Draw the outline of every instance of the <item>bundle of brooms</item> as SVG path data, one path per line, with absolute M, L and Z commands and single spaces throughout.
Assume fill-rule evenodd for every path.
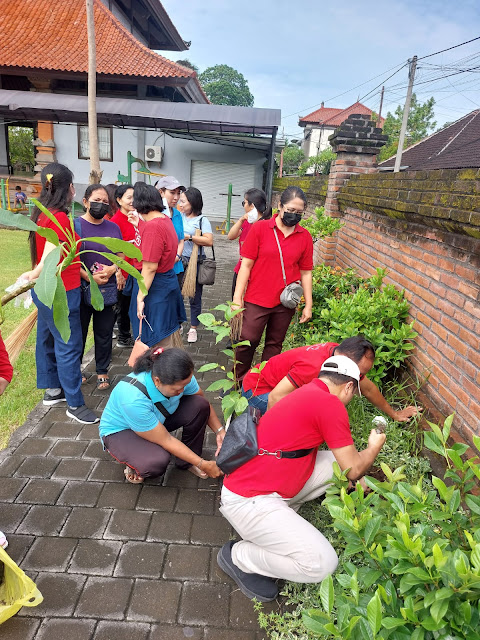
M 191 298 L 193 298 L 195 294 L 197 275 L 197 269 L 199 246 L 195 243 L 193 243 L 192 253 L 190 257 L 187 269 L 184 277 L 182 289 L 182 295 Z M 201 233 L 200 229 L 196 229 L 195 236 L 200 236 Z
M 36 307 L 14 330 L 4 341 L 9 358 L 12 365 L 16 362 L 32 330 L 36 323 L 38 314 Z M 2 297 L 0 303 L 2 307 L 11 300 L 32 288 L 35 283 L 30 281 L 29 283 Z

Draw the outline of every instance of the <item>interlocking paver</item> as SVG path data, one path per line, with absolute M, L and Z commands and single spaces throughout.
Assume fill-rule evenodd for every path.
M 58 481 L 43 479 L 31 479 L 15 501 L 33 504 L 54 504 L 64 487 L 64 483 L 62 481 Z
M 112 511 L 104 509 L 85 507 L 74 507 L 60 535 L 67 537 L 86 538 L 101 538 L 111 515 Z
M 141 489 L 140 485 L 122 484 L 113 484 L 111 483 L 104 486 L 98 502 L 98 506 L 102 507 L 118 509 L 134 509 Z
M 19 566 L 22 561 L 28 550 L 31 546 L 35 540 L 35 537 L 31 535 L 24 535 L 8 534 L 8 540 L 9 544 L 8 547 L 8 554 Z M 0 510 L 0 512 L 3 511 L 3 506 Z
M 210 557 L 210 549 L 207 547 L 188 545 L 177 545 L 171 544 L 168 549 L 163 576 L 165 579 L 190 580 L 207 580 Z
M 80 424 L 76 422 L 59 422 L 53 424 L 49 430 L 46 435 L 50 438 L 59 438 L 74 439 L 80 432 L 82 428 Z
M 192 521 L 192 514 L 166 513 L 154 513 L 152 519 L 147 538 L 149 541 L 180 542 L 188 543 L 190 536 Z
M 40 536 L 51 536 L 59 533 L 63 526 L 71 510 L 69 507 L 50 506 L 42 505 L 36 505 L 31 508 L 28 514 L 17 529 L 17 533 L 33 534 Z
M 1 512 L 2 530 L 5 533 L 14 532 L 28 511 L 30 506 L 17 504 L 2 504 Z
M 36 636 L 36 640 L 91 640 L 96 621 L 92 620 L 58 619 L 52 618 L 46 620 L 42 623 Z
M 77 506 L 93 507 L 97 502 L 99 496 L 104 486 L 102 483 L 72 481 L 68 481 L 66 484 L 62 483 L 65 487 L 57 502 L 57 504 Z
M 212 516 L 198 515 L 194 515 L 192 528 L 190 537 L 190 541 L 195 544 L 214 545 L 222 545 L 232 536 L 232 528 L 229 523 L 225 519 Z
M 160 578 L 166 550 L 166 546 L 162 544 L 155 544 L 144 542 L 136 542 L 132 541 L 124 544 L 120 554 L 114 574 L 116 576 L 127 577 Z
M 178 489 L 173 487 L 162 487 L 145 485 L 142 488 L 140 496 L 137 503 L 137 509 L 167 512 L 173 511 L 178 495 Z
M 1 634 L 2 640 L 32 640 L 35 638 L 35 634 L 40 624 L 40 620 L 31 620 L 16 616 L 11 618 L 1 625 Z
M 0 462 L 0 477 L 7 477 L 13 474 L 18 468 L 24 460 L 26 458 L 23 456 L 13 454 L 15 455 L 10 455 L 5 459 Z
M 89 577 L 80 598 L 74 613 L 75 617 L 93 617 L 103 619 L 115 619 L 119 620 L 123 619 L 124 615 L 130 596 L 133 585 L 133 581 L 125 578 L 111 578 Z
M 231 595 L 230 602 L 230 609 L 229 626 L 233 628 L 252 629 L 257 629 L 258 627 L 257 615 L 254 610 L 253 602 L 248 599 L 241 593 L 239 589 L 234 589 Z M 278 606 L 276 602 L 264 603 L 262 607 L 263 612 L 268 614 L 271 611 L 277 610 Z
M 55 444 L 50 453 L 50 455 L 57 456 L 61 458 L 80 458 L 84 452 L 87 446 L 87 443 L 73 440 L 61 440 Z
M 111 576 L 116 562 L 122 546 L 120 542 L 101 540 L 85 540 L 80 540 L 71 561 L 69 568 L 69 572 L 74 573 L 107 576 Z
M 172 625 L 157 625 L 152 628 L 151 634 L 149 640 L 202 640 L 204 636 L 204 632 L 202 628 L 188 626 Z
M 95 632 L 95 640 L 147 640 L 151 625 L 137 622 L 134 623 L 126 622 L 110 622 L 100 621 Z
M 114 511 L 104 536 L 105 538 L 109 539 L 132 540 L 130 539 L 145 540 L 151 519 L 151 513 L 147 512 L 138 512 L 133 510 L 119 509 Z
M 55 442 L 53 439 L 35 438 L 31 437 L 26 439 L 20 444 L 16 450 L 17 454 L 25 456 L 42 455 L 46 454 L 49 450 L 53 446 Z
M 19 478 L 3 478 L 0 484 L 0 501 L 12 502 L 17 496 L 23 488 L 27 482 L 27 480 Z
M 25 558 L 22 564 L 22 568 L 39 571 L 64 571 L 66 567 L 78 541 L 72 538 L 46 537 L 38 537 Z
M 104 482 L 121 482 L 123 485 L 125 481 L 124 470 L 124 466 L 110 461 L 98 460 L 95 464 L 93 471 L 90 473 L 89 480 Z
M 172 623 L 176 621 L 177 610 L 182 586 L 180 582 L 140 579 L 136 580 L 129 609 L 127 615 L 127 620 L 133 620 Z
M 196 489 L 185 489 L 180 492 L 175 509 L 178 512 L 198 514 L 212 515 L 214 511 L 215 497 L 215 491 L 207 491 L 201 492 Z
M 53 617 L 70 617 L 74 610 L 77 601 L 80 595 L 86 579 L 85 576 L 78 576 L 61 573 L 40 572 L 35 579 L 35 581 L 44 598 L 42 603 L 35 607 L 29 608 L 26 607 L 21 610 L 21 615 L 25 616 L 38 618 Z
M 74 460 L 64 460 L 60 462 L 53 475 L 53 478 L 85 480 L 88 476 L 93 467 L 93 461 L 80 459 L 81 460 L 76 459 Z
M 210 627 L 205 630 L 205 640 L 256 640 L 255 631 L 243 631 L 227 629 L 216 629 Z
M 20 467 L 15 471 L 15 476 L 30 478 L 36 477 L 41 478 L 50 478 L 59 463 L 59 460 L 55 458 L 50 458 L 37 456 L 33 456 L 24 460 Z
M 220 626 L 223 627 L 228 626 L 228 601 L 230 593 L 230 588 L 228 585 L 207 583 L 200 583 L 186 582 L 183 586 L 179 617 L 179 621 L 184 624 Z
M 88 445 L 86 450 L 83 455 L 84 458 L 88 458 L 101 459 L 111 461 L 111 456 L 107 452 L 103 450 L 100 440 L 96 439 L 98 440 L 93 441 Z

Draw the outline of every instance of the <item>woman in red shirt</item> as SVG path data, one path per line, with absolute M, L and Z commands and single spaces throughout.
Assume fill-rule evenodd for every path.
M 157 345 L 164 347 L 173 346 L 172 337 L 186 319 L 184 306 L 177 278 L 173 268 L 177 254 L 178 238 L 171 219 L 163 213 L 164 208 L 161 195 L 153 186 L 137 182 L 134 188 L 134 207 L 143 219 L 139 220 L 138 228 L 141 238 L 141 250 L 143 259 L 141 272 L 148 292 L 147 297 L 139 290 L 137 281 L 134 282 L 130 308 L 130 318 L 134 335 L 139 336 L 139 319 L 144 318 L 148 321 L 142 323 L 142 341 L 149 346 Z
M 243 324 L 240 341 L 250 341 L 250 346 L 245 345 L 237 348 L 236 359 L 240 362 L 236 366 L 236 377 L 239 382 L 250 368 L 255 350 L 259 343 L 263 332 L 266 327 L 265 345 L 262 356 L 262 362 L 280 353 L 287 329 L 296 309 L 285 308 L 280 301 L 280 296 L 285 286 L 299 280 L 301 281 L 305 303 L 300 322 L 307 322 L 312 316 L 312 289 L 313 243 L 310 233 L 298 224 L 306 208 L 307 203 L 305 194 L 299 187 L 290 186 L 281 194 L 279 212 L 270 220 L 260 221 L 253 225 L 241 251 L 242 259 L 233 300 L 233 307 L 244 307 Z M 282 252 L 286 280 L 285 284 L 282 271 L 279 244 Z
M 245 192 L 244 199 L 242 203 L 245 213 L 231 228 L 227 236 L 229 240 L 235 240 L 239 237 L 239 248 L 240 252 L 253 223 L 262 220 L 271 219 L 272 215 L 272 209 L 267 204 L 266 194 L 261 189 L 253 188 Z M 232 299 L 235 292 L 236 283 L 241 264 L 241 256 L 234 269 L 234 275 L 232 285 Z
M 91 424 L 98 422 L 98 417 L 86 407 L 81 389 L 82 380 L 81 371 L 81 362 L 83 346 L 80 317 L 80 262 L 77 254 L 76 258 L 61 274 L 67 297 L 71 335 L 67 343 L 63 341 L 53 319 L 53 310 L 41 303 L 33 289 L 32 296 L 38 310 L 36 349 L 37 387 L 46 390 L 43 401 L 44 405 L 51 406 L 66 400 L 68 406 L 66 414 L 80 423 Z M 72 172 L 64 165 L 57 163 L 49 163 L 41 172 L 42 189 L 38 199 L 55 217 L 62 229 L 36 207 L 33 211 L 32 219 L 38 226 L 53 229 L 62 243 L 67 241 L 65 230 L 71 230 L 70 219 L 66 213 L 75 195 Z M 30 245 L 33 269 L 21 277 L 30 280 L 36 280 L 43 269 L 45 258 L 56 246 L 32 231 L 30 235 Z

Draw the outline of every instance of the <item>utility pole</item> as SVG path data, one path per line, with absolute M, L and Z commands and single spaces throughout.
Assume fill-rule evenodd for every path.
M 378 127 L 382 129 L 383 128 L 381 124 L 381 116 L 383 104 L 384 96 L 384 91 L 385 87 L 383 86 L 382 86 L 380 102 L 378 117 Z
M 403 116 L 398 145 L 394 168 L 394 172 L 399 172 L 400 168 L 406 131 L 411 101 L 414 80 L 417 61 L 417 56 L 414 56 L 412 60 L 409 61 L 410 64 L 409 69 L 409 82 L 405 104 L 403 114 Z
M 93 0 L 86 0 L 87 35 L 88 41 L 88 120 L 89 142 L 90 168 L 89 184 L 100 183 L 103 173 L 100 168 L 98 138 L 96 103 L 96 52 L 95 29 Z

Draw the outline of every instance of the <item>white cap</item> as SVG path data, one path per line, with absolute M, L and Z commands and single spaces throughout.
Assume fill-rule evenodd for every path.
M 155 185 L 157 189 L 165 188 L 169 190 L 174 190 L 179 188 L 183 191 L 186 188 L 173 176 L 164 176 L 157 181 Z
M 357 381 L 359 394 L 361 395 L 359 381 L 360 383 L 360 371 L 358 365 L 352 360 L 346 356 L 342 355 L 334 355 L 325 360 L 321 367 L 320 372 L 327 371 L 350 377 Z

